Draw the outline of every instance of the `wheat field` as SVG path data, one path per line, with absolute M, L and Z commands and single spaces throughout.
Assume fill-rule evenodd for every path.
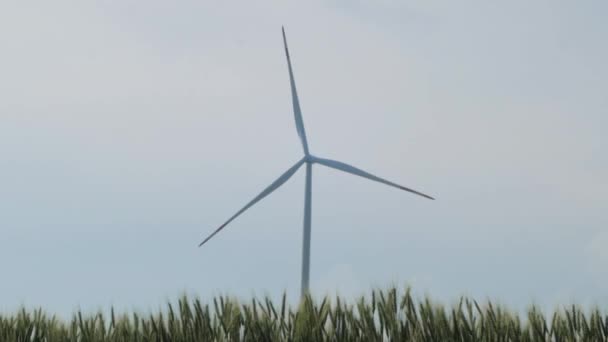
M 112 309 L 105 315 L 101 313 L 87 314 L 77 311 L 70 320 L 62 320 L 39 309 L 30 311 L 24 308 L 13 314 L 0 314 L 0 341 L 7 341 L 608 341 L 608 316 L 599 309 L 583 310 L 576 306 L 567 306 L 546 314 L 532 305 L 523 316 L 491 302 L 479 303 L 472 299 L 462 297 L 452 306 L 437 304 L 427 297 L 416 300 L 409 288 L 399 292 L 395 287 L 383 290 L 373 290 L 367 295 L 349 302 L 337 296 L 315 300 L 310 296 L 305 298 L 295 307 L 288 305 L 285 294 L 277 303 L 265 297 L 244 302 L 230 297 L 219 296 L 207 302 L 183 296 L 159 312 L 143 315 L 136 312 L 118 314 Z

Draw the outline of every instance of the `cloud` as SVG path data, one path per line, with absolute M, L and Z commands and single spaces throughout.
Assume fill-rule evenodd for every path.
M 591 273 L 598 284 L 605 284 L 608 279 L 608 250 L 605 248 L 608 244 L 608 231 L 600 231 L 595 233 L 589 241 L 585 248 L 585 256 L 587 259 L 587 263 L 588 271 Z
M 335 264 L 328 270 L 322 274 L 316 276 L 311 285 L 311 291 L 317 295 L 321 296 L 326 295 L 333 295 L 337 294 L 344 298 L 355 299 L 370 290 L 368 288 L 361 286 L 362 282 L 357 277 L 354 267 L 348 264 Z

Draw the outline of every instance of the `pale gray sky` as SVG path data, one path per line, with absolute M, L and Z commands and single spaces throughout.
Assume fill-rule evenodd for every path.
M 23 303 L 67 315 L 79 306 L 89 311 L 110 306 L 150 310 L 185 291 L 205 298 L 222 292 L 247 297 L 255 293 L 276 296 L 286 289 L 294 299 L 299 294 L 304 171 L 234 222 L 202 250 L 195 245 L 302 156 L 293 118 L 280 26 L 285 24 L 310 147 L 316 155 L 341 160 L 439 198 L 434 202 L 322 167 L 314 167 L 311 283 L 315 292 L 354 295 L 376 286 L 411 283 L 416 291 L 449 302 L 461 294 L 492 298 L 519 309 L 533 301 L 551 307 L 561 303 L 608 304 L 605 288 L 608 272 L 608 159 L 606 152 L 608 52 L 606 45 L 608 4 L 604 1 L 414 2 L 362 1 L 259 2 L 235 5 L 202 1 L 42 2 L 3 2 L 0 6 L 0 200 L 0 311 L 13 310 Z

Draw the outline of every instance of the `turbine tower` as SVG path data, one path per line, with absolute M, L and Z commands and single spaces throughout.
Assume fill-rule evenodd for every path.
M 312 164 L 318 164 L 341 171 L 359 176 L 390 186 L 433 200 L 434 198 L 412 189 L 399 185 L 342 162 L 328 159 L 320 158 L 310 154 L 304 127 L 299 101 L 296 89 L 292 67 L 284 29 L 282 27 L 283 40 L 289 75 L 296 129 L 302 145 L 304 154 L 303 158 L 290 168 L 212 233 L 199 244 L 199 247 L 207 242 L 236 218 L 256 203 L 277 189 L 293 176 L 302 165 L 306 165 L 305 197 L 304 206 L 303 235 L 302 261 L 301 294 L 303 296 L 308 293 L 309 287 L 310 260 L 311 219 L 312 173 Z

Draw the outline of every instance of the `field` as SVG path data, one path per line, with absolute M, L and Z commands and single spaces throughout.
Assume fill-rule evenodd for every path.
M 247 302 L 225 297 L 218 297 L 206 303 L 198 299 L 181 298 L 175 303 L 171 303 L 161 312 L 145 315 L 136 313 L 118 314 L 112 310 L 106 315 L 101 313 L 89 314 L 78 312 L 68 321 L 63 321 L 40 310 L 29 311 L 24 308 L 11 315 L 0 315 L 0 341 L 7 341 L 608 341 L 608 316 L 597 308 L 586 312 L 574 306 L 564 307 L 549 314 L 531 306 L 525 315 L 519 315 L 490 302 L 480 303 L 470 298 L 462 298 L 450 307 L 435 303 L 428 298 L 415 299 L 409 288 L 402 292 L 392 288 L 387 290 L 375 290 L 353 302 L 347 302 L 337 296 L 316 301 L 309 297 L 302 300 L 298 307 L 289 307 L 285 298 L 275 303 L 268 299 L 253 299 Z

